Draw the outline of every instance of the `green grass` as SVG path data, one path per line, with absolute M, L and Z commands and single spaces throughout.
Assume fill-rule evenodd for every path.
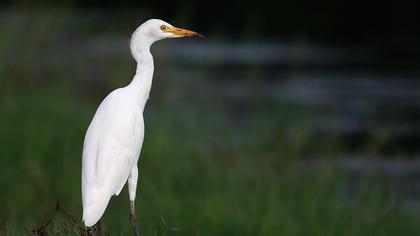
M 287 123 L 271 129 L 276 122 L 258 112 L 251 120 L 239 125 L 233 113 L 219 107 L 213 107 L 211 113 L 191 102 L 178 110 L 175 101 L 156 101 L 152 100 L 146 110 L 146 137 L 141 157 L 137 204 L 138 219 L 143 235 L 368 235 L 415 235 L 420 229 L 418 223 L 419 217 L 406 212 L 389 189 L 385 187 L 380 178 L 366 176 L 354 189 L 349 190 L 349 178 L 343 170 L 332 165 L 313 169 L 303 168 L 299 160 L 304 150 L 314 141 L 310 129 L 298 121 L 286 117 L 281 123 Z M 80 174 L 83 136 L 96 107 L 98 100 L 75 96 L 76 89 L 58 82 L 31 90 L 10 90 L 2 94 L 0 120 L 0 235 L 20 235 L 29 229 L 42 225 L 51 215 L 57 201 L 77 219 L 81 219 Z M 103 218 L 103 229 L 113 235 L 126 235 L 131 233 L 128 217 L 128 195 L 125 189 L 118 197 L 111 200 Z M 293 137 L 278 135 L 290 125 L 303 128 Z M 332 150 L 320 144 L 321 152 Z M 63 232 L 72 235 L 75 231 L 68 230 Z M 62 228 L 55 226 L 54 230 L 60 232 Z
M 165 60 L 156 60 L 157 71 L 150 100 L 145 112 L 146 134 L 139 166 L 139 179 L 137 201 L 137 213 L 141 232 L 146 236 L 165 235 L 211 236 L 218 235 L 238 236 L 309 235 L 316 236 L 343 235 L 415 235 L 420 232 L 419 217 L 408 212 L 388 184 L 374 173 L 356 182 L 342 169 L 333 164 L 335 155 L 348 152 L 345 144 L 334 136 L 320 136 L 314 133 L 305 113 L 289 104 L 269 104 L 259 101 L 247 101 L 247 107 L 237 107 L 229 101 L 209 101 L 191 92 L 195 85 L 182 87 L 177 81 L 165 78 L 167 84 L 160 83 L 159 72 L 165 69 Z M 105 93 L 127 83 L 134 69 L 133 61 L 126 57 L 116 58 L 106 53 L 98 55 L 86 55 L 70 58 L 65 57 L 72 47 L 67 48 L 69 34 L 82 42 L 98 42 L 104 35 L 102 27 L 95 28 L 103 34 L 92 32 L 87 17 L 59 14 L 36 14 L 25 19 L 0 22 L 3 34 L 0 38 L 0 55 L 6 59 L 0 65 L 0 235 L 20 235 L 45 223 L 52 215 L 57 201 L 77 220 L 81 220 L 81 157 L 84 134 L 97 106 Z M 125 188 L 118 198 L 112 199 L 103 217 L 103 229 L 113 235 L 129 235 L 131 230 L 128 218 L 128 195 Z M 59 217 L 49 230 L 57 233 L 74 235 L 76 231 L 65 217 Z M 194 70 L 188 67 L 189 73 L 197 73 L 194 84 L 210 84 L 217 73 L 210 69 Z M 308 168 L 302 164 L 302 158 L 321 157 L 325 165 L 320 168 Z M 366 145 L 373 152 L 387 142 L 386 134 Z M 258 79 L 261 74 L 258 68 L 253 68 L 248 79 Z M 74 18 L 85 19 L 81 23 L 74 22 Z M 209 81 L 197 75 L 208 75 Z M 241 115 L 245 108 L 248 115 Z M 30 19 L 31 27 L 26 24 Z

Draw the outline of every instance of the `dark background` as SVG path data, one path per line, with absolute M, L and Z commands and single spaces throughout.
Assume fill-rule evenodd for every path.
M 413 44 L 418 40 L 420 31 L 418 26 L 419 18 L 415 2 L 407 1 L 384 1 L 380 2 L 372 1 L 354 1 L 348 2 L 326 1 L 310 1 L 306 0 L 292 1 L 193 1 L 93 1 L 77 1 L 73 0 L 63 1 L 7 1 L 2 1 L 2 5 L 8 7 L 23 7 L 27 8 L 52 7 L 67 7 L 72 9 L 99 10 L 109 10 L 111 15 L 123 12 L 135 12 L 137 8 L 145 11 L 152 17 L 187 21 L 195 27 L 199 26 L 202 31 L 207 32 L 214 30 L 221 31 L 233 39 L 245 35 L 260 38 L 283 38 L 291 40 L 295 37 L 303 37 L 313 40 L 348 43 L 368 43 L 389 44 L 389 46 L 399 46 L 403 43 L 409 43 Z M 107 20 L 111 23 L 116 21 L 111 17 Z
M 155 68 L 152 92 L 144 113 L 146 133 L 139 165 L 140 171 L 137 206 L 140 229 L 146 235 L 413 235 L 419 233 L 420 203 L 420 145 L 420 33 L 418 8 L 412 2 L 334 1 L 123 1 L 11 1 L 0 3 L 0 235 L 21 235 L 44 224 L 53 213 L 57 200 L 70 214 L 59 213 L 44 229 L 51 234 L 78 235 L 81 215 L 80 174 L 83 137 L 98 105 L 108 93 L 129 83 L 135 72 L 135 63 L 129 52 L 129 36 L 143 22 L 150 18 L 160 18 L 174 25 L 204 33 L 205 39 L 164 40 L 152 46 Z M 113 234 L 129 235 L 128 196 L 125 188 L 120 196 L 112 199 L 103 217 L 104 231 Z

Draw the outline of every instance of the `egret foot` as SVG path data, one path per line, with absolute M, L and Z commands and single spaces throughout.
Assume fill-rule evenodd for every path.
M 135 210 L 135 206 L 134 201 L 130 201 L 130 222 L 132 226 L 133 230 L 135 236 L 140 236 L 139 232 L 137 228 L 137 223 Z
M 89 236 L 102 236 L 101 223 L 100 219 L 96 224 L 91 227 L 86 227 L 86 235 Z

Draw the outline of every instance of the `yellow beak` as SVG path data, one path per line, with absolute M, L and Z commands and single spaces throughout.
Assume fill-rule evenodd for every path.
M 203 37 L 203 35 L 199 33 L 190 30 L 174 27 L 166 27 L 166 29 L 162 31 L 167 32 L 168 32 L 173 34 L 178 37 Z

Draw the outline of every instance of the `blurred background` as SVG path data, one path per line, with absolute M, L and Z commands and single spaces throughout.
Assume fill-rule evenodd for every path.
M 204 33 L 206 39 L 178 39 L 158 42 L 151 48 L 155 61 L 155 74 L 150 99 L 145 110 L 146 135 L 139 164 L 137 212 L 141 232 L 146 235 L 416 235 L 420 230 L 420 55 L 420 16 L 414 4 L 404 2 L 328 1 L 292 0 L 280 1 L 152 1 L 66 0 L 59 3 L 52 1 L 7 0 L 0 3 L 0 235 L 22 235 L 42 225 L 52 216 L 57 201 L 79 222 L 81 218 L 81 157 L 84 134 L 98 105 L 109 92 L 130 82 L 135 72 L 135 63 L 129 51 L 129 40 L 132 32 L 148 18 L 160 18 L 174 25 Z M 130 235 L 131 231 L 128 218 L 128 194 L 125 188 L 118 198 L 112 199 L 103 217 L 103 230 L 113 235 Z M 64 217 L 47 227 L 53 235 L 78 235 L 74 224 Z

